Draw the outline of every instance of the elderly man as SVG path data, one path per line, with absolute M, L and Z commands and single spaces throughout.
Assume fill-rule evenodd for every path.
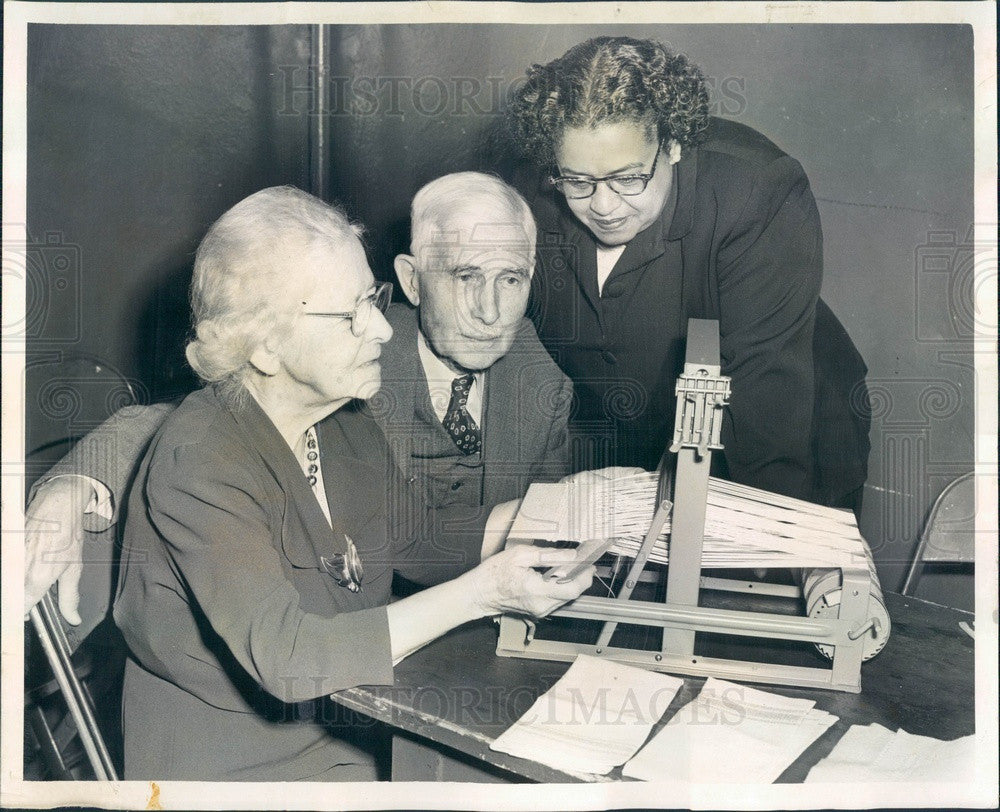
M 533 270 L 535 231 L 533 216 L 521 196 L 496 177 L 466 171 L 438 178 L 419 191 L 412 202 L 411 254 L 397 256 L 394 266 L 401 288 L 414 307 L 392 306 L 386 314 L 396 336 L 383 357 L 383 388 L 369 405 L 388 440 L 400 469 L 424 490 L 426 503 L 438 507 L 467 505 L 469 522 L 480 524 L 495 505 L 521 497 L 531 482 L 560 479 L 568 470 L 567 427 L 572 385 L 543 349 L 530 322 L 524 318 Z M 446 535 L 441 556 L 450 556 Z M 451 523 L 452 531 L 462 533 L 461 523 Z
M 450 576 L 470 566 L 453 540 L 482 529 L 495 505 L 521 497 L 531 481 L 558 479 L 568 471 L 567 428 L 572 385 L 540 345 L 531 323 L 524 318 L 535 257 L 535 225 L 528 206 L 517 192 L 495 177 L 467 171 L 436 179 L 420 190 L 413 201 L 411 254 L 398 256 L 394 265 L 403 291 L 415 308 L 394 304 L 386 314 L 395 336 L 382 350 L 382 390 L 366 405 L 385 434 L 396 465 L 427 506 L 448 509 L 448 524 L 438 526 L 434 541 L 437 564 L 433 580 Z M 114 508 L 127 488 L 139 455 L 171 408 L 163 404 L 121 412 L 82 441 L 34 493 L 28 508 L 27 535 L 26 605 L 31 607 L 58 578 L 60 610 L 70 623 L 78 623 L 82 528 L 104 530 L 117 519 Z M 85 580 L 106 578 L 107 567 L 99 563 L 85 574 L 84 601 L 101 599 L 107 590 L 87 586 Z M 389 492 L 389 500 L 409 498 L 405 494 Z M 74 631 L 82 638 L 90 629 L 86 625 Z M 406 506 L 389 505 L 391 516 Z

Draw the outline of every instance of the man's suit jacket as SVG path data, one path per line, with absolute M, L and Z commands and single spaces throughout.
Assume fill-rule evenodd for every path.
M 543 348 L 530 321 L 524 318 L 510 350 L 485 372 L 482 418 L 483 452 L 465 458 L 450 441 L 440 442 L 446 435 L 430 401 L 427 381 L 417 350 L 417 311 L 406 305 L 392 305 L 386 314 L 395 334 L 382 353 L 382 390 L 366 404 L 386 436 L 399 469 L 424 490 L 427 503 L 439 507 L 462 504 L 483 507 L 485 514 L 501 502 L 522 497 L 532 481 L 554 481 L 568 473 L 567 425 L 572 397 L 572 384 Z
M 107 617 L 115 586 L 118 537 L 122 503 L 151 439 L 176 405 L 167 403 L 145 406 L 129 406 L 121 409 L 78 442 L 74 448 L 33 485 L 29 500 L 40 485 L 58 476 L 82 474 L 93 477 L 107 486 L 113 495 L 111 517 L 105 517 L 95 513 L 85 514 L 83 526 L 87 533 L 81 550 L 82 566 L 79 588 L 79 612 L 82 623 L 76 626 L 62 623 L 71 647 L 75 649 Z M 81 511 L 86 506 L 73 506 Z

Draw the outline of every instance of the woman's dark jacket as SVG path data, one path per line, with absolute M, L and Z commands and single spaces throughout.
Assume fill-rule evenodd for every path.
M 735 481 L 818 502 L 840 504 L 865 482 L 869 446 L 865 364 L 841 324 L 819 297 L 822 277 L 822 231 L 815 201 L 802 167 L 757 131 L 734 122 L 713 118 L 702 144 L 686 150 L 674 168 L 674 184 L 661 217 L 629 243 L 598 294 L 595 239 L 545 181 L 519 182 L 539 222 L 538 262 L 531 313 L 543 343 L 573 382 L 577 400 L 571 424 L 577 468 L 619 463 L 654 468 L 672 438 L 675 414 L 674 383 L 682 370 L 687 320 L 693 317 L 719 320 L 723 374 L 732 377 L 732 394 L 723 425 L 719 473 Z

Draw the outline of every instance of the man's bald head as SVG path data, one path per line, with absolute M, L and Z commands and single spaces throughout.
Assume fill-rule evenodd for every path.
M 411 254 L 398 256 L 395 265 L 401 288 L 414 305 L 418 305 L 421 330 L 434 352 L 456 370 L 485 370 L 509 350 L 526 310 L 535 255 L 536 227 L 529 207 L 518 192 L 495 176 L 474 172 L 461 172 L 440 177 L 423 187 L 413 199 Z
M 469 171 L 449 174 L 431 181 L 417 192 L 411 206 L 411 253 L 419 259 L 424 251 L 438 251 L 441 247 L 459 239 L 457 232 L 463 224 L 468 231 L 461 237 L 468 243 L 492 247 L 496 245 L 527 243 L 532 254 L 535 246 L 536 228 L 534 218 L 526 201 L 516 190 L 497 177 L 483 173 Z

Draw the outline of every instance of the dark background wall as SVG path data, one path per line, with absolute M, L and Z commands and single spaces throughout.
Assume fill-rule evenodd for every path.
M 407 203 L 420 184 L 452 170 L 492 167 L 485 145 L 507 92 L 530 63 L 551 60 L 582 39 L 604 33 L 660 38 L 702 65 L 713 89 L 714 112 L 756 127 L 803 163 L 818 200 L 825 233 L 824 297 L 845 324 L 869 365 L 873 405 L 872 455 L 861 528 L 874 549 L 885 587 L 895 589 L 928 507 L 946 482 L 972 467 L 974 430 L 972 337 L 973 109 L 972 32 L 967 26 L 696 25 L 662 26 L 399 25 L 331 27 L 328 128 L 331 195 L 366 225 L 375 274 L 391 279 L 391 257 L 407 243 Z M 53 362 L 67 352 L 91 354 L 135 381 L 142 397 L 155 399 L 182 392 L 193 384 L 180 352 L 187 321 L 185 293 L 194 248 L 209 224 L 228 207 L 255 189 L 283 182 L 309 188 L 310 132 L 316 100 L 310 92 L 310 27 L 31 26 L 28 43 L 28 231 L 38 247 L 29 271 L 28 449 L 45 441 L 55 428 L 36 397 Z M 972 582 L 957 575 L 927 582 L 928 594 L 947 603 L 972 606 Z M 80 415 L 59 417 L 57 430 L 80 428 Z

